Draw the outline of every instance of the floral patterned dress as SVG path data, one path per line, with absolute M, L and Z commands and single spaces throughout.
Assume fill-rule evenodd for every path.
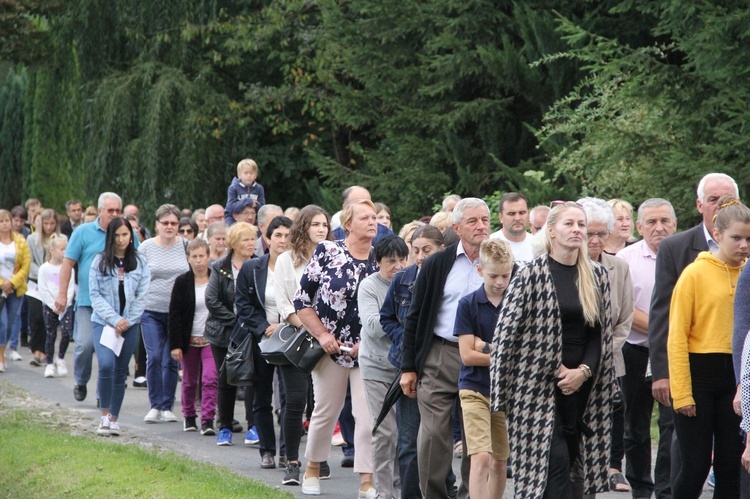
M 295 296 L 294 303 L 296 311 L 306 308 L 313 308 L 317 314 L 326 330 L 347 346 L 352 346 L 360 340 L 361 323 L 357 303 L 357 291 L 359 283 L 367 276 L 378 271 L 378 266 L 372 257 L 367 260 L 360 260 L 353 257 L 343 241 L 324 241 L 318 244 L 301 278 L 300 287 Z M 357 366 L 357 361 L 346 353 L 339 355 L 331 355 L 332 359 L 341 366 L 351 368 Z

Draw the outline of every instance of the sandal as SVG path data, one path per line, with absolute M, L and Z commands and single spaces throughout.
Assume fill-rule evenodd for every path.
M 619 470 L 609 475 L 609 483 L 610 491 L 619 492 L 629 492 L 631 489 L 629 482 L 626 479 L 624 475 Z
M 455 443 L 453 450 L 454 457 L 460 459 L 462 458 L 462 441 L 459 441 Z

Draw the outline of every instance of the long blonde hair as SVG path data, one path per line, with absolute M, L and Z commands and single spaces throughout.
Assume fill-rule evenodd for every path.
M 578 252 L 576 263 L 578 275 L 576 284 L 586 323 L 592 327 L 601 319 L 601 301 L 602 303 L 601 291 L 597 283 L 592 264 L 588 257 L 586 244 L 582 244 Z M 580 210 L 585 216 L 585 212 L 581 206 L 574 202 L 567 202 L 556 205 L 552 208 L 547 219 L 547 229 L 544 233 L 544 240 L 545 248 L 548 254 L 552 253 L 553 245 L 553 240 L 550 233 L 552 228 L 564 212 L 572 208 Z

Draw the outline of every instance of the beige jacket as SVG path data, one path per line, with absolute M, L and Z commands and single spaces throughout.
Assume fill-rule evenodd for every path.
M 628 264 L 623 260 L 602 252 L 600 263 L 606 268 L 610 281 L 610 293 L 613 327 L 613 357 L 616 376 L 621 378 L 625 373 L 625 367 L 622 352 L 622 348 L 630 332 L 634 314 L 634 299 L 632 283 Z

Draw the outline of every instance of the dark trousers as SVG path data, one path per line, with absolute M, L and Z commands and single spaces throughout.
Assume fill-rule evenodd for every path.
M 64 359 L 70 341 L 72 337 L 72 333 L 74 321 L 74 311 L 72 306 L 68 307 L 61 319 L 55 312 L 45 305 L 43 305 L 43 319 L 45 324 L 46 332 L 45 352 L 47 364 L 53 364 L 54 360 L 54 353 L 58 327 L 60 327 L 61 335 L 58 354 L 59 359 Z
M 578 454 L 578 441 L 579 436 L 577 432 L 566 431 L 560 420 L 558 412 L 556 412 L 555 422 L 551 442 L 549 458 L 549 463 L 543 499 L 573 499 L 573 489 L 571 481 L 571 467 Z
M 252 400 L 254 421 L 259 437 L 259 448 L 261 456 L 265 453 L 269 452 L 276 456 L 276 440 L 273 416 L 273 380 L 276 365 L 268 364 L 261 356 L 257 343 L 254 347 L 254 359 L 255 381 L 253 386 L 247 389 L 245 401 Z
M 611 469 L 622 470 L 622 463 L 624 455 L 624 404 L 621 386 L 619 377 L 616 381 L 615 394 L 612 401 L 612 416 L 611 439 L 611 444 L 610 461 L 609 466 Z
M 39 351 L 44 352 L 46 349 L 46 330 L 43 316 L 42 301 L 31 296 L 27 296 L 25 301 L 28 312 L 29 344 L 30 349 L 33 353 Z
M 218 398 L 217 407 L 219 414 L 219 429 L 225 428 L 232 429 L 232 421 L 234 418 L 234 411 L 237 387 L 227 383 L 226 374 L 221 368 L 227 353 L 227 348 L 218 347 L 211 344 L 212 351 L 216 364 L 218 375 Z M 244 401 L 245 407 L 245 420 L 252 420 L 253 404 L 253 397 L 246 397 Z
M 308 401 L 308 391 L 310 384 L 310 375 L 292 365 L 283 365 L 279 367 L 286 394 L 286 402 L 282 408 L 282 431 L 284 435 L 286 450 L 286 455 L 289 461 L 299 461 L 299 447 L 303 431 L 302 424 L 303 415 Z
M 146 350 L 143 341 L 142 332 L 139 324 L 138 331 L 136 348 L 134 353 L 135 365 L 135 369 L 134 378 L 142 377 L 146 377 Z
M 668 499 L 672 497 L 670 480 L 671 448 L 673 429 L 673 409 L 657 403 L 659 413 L 658 424 L 660 436 L 656 458 L 654 480 L 651 476 L 651 466 L 652 454 L 650 427 L 655 398 L 653 398 L 651 378 L 645 379 L 649 357 L 649 349 L 625 342 L 622 350 L 627 374 L 621 378 L 621 384 L 625 408 L 624 412 L 625 426 L 624 446 L 627 459 L 626 476 L 632 487 L 633 497 L 650 497 L 653 492 L 657 499 Z
M 731 354 L 696 354 L 690 353 L 689 358 L 693 397 L 695 401 L 696 417 L 690 417 L 675 413 L 674 424 L 682 459 L 682 468 L 675 479 L 673 489 L 675 498 L 686 499 L 699 498 L 711 466 L 712 446 L 713 448 L 713 464 L 716 481 L 714 497 L 731 499 L 740 497 L 740 459 L 743 449 L 742 441 L 739 431 L 740 417 L 734 412 L 732 404 L 736 388 Z
M 352 412 L 351 392 L 350 385 L 347 385 L 347 391 L 343 407 L 339 417 L 340 428 L 342 436 L 346 443 L 342 447 L 342 451 L 345 456 L 353 457 L 355 452 L 354 442 L 355 422 Z

